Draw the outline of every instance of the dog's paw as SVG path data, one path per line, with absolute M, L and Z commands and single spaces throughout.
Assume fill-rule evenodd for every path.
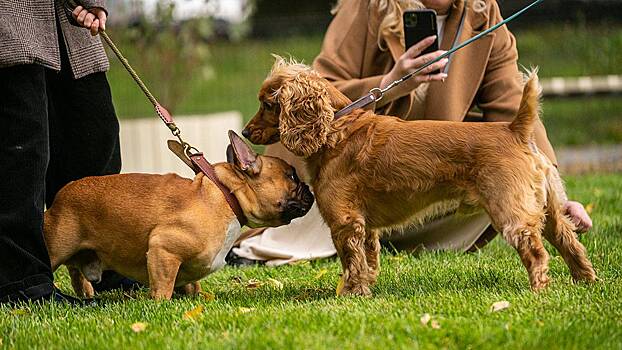
M 539 276 L 539 278 L 535 279 L 531 282 L 531 288 L 534 292 L 538 292 L 542 291 L 546 289 L 550 283 L 550 278 L 545 275 L 541 275 L 543 276 Z
M 372 293 L 368 285 L 359 284 L 357 285 L 345 285 L 336 293 L 340 296 L 363 296 L 368 297 L 372 296 Z

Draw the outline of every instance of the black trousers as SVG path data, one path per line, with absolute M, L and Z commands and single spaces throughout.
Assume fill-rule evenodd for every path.
M 0 69 L 0 301 L 29 298 L 35 299 L 51 293 L 53 278 L 48 254 L 42 233 L 44 203 L 49 207 L 59 189 L 69 182 L 86 176 L 119 173 L 121 166 L 119 143 L 119 126 L 112 102 L 109 85 L 104 73 L 96 73 L 77 80 L 73 79 L 67 63 L 67 56 L 63 53 L 61 73 L 36 65 L 22 65 Z

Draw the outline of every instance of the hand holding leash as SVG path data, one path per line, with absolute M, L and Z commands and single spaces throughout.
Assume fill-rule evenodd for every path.
M 72 16 L 75 21 L 81 26 L 90 30 L 92 36 L 97 35 L 100 31 L 104 31 L 107 18 L 106 10 L 96 7 L 95 8 L 87 9 L 79 5 L 72 11 Z
M 408 74 L 417 70 L 424 65 L 442 55 L 447 51 L 440 50 L 420 56 L 423 51 L 434 42 L 435 36 L 431 36 L 424 39 L 411 47 L 403 54 L 399 58 L 389 73 L 384 76 L 380 84 L 381 89 L 386 87 L 391 83 Z M 448 62 L 448 58 L 444 58 L 430 65 L 422 71 L 421 74 L 414 77 L 417 83 L 417 85 L 424 82 L 437 81 L 442 81 L 447 77 L 447 73 L 429 74 L 437 70 L 442 71 Z

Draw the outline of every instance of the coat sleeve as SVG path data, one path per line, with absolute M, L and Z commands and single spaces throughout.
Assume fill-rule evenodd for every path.
M 369 13 L 376 13 L 375 9 L 370 10 L 369 0 L 345 0 L 329 26 L 325 35 L 320 53 L 313 62 L 313 68 L 348 97 L 353 100 L 369 92 L 369 90 L 380 85 L 383 75 L 361 77 L 365 58 L 367 57 L 370 43 L 377 43 L 377 36 L 378 20 L 377 16 Z
M 105 0 L 77 0 L 76 2 L 80 3 L 82 6 L 88 9 L 94 8 L 96 7 L 104 9 L 104 11 L 108 12 L 107 9 Z
M 517 65 L 518 55 L 515 38 L 505 25 L 496 31 L 486 71 L 478 92 L 477 105 L 482 110 L 485 121 L 512 121 L 517 112 L 522 94 L 521 80 Z M 538 146 L 554 164 L 558 164 L 555 153 L 548 139 L 545 128 L 541 121 L 538 121 L 535 127 L 535 139 Z M 489 1 L 490 7 L 489 17 L 491 26 L 503 20 L 496 1 Z
M 108 16 L 108 12 L 106 6 L 106 0 L 75 0 L 71 1 L 65 0 L 57 0 L 61 4 L 67 18 L 70 24 L 74 26 L 81 27 L 75 19 L 73 18 L 72 13 L 74 9 L 74 3 L 88 9 L 95 8 L 102 8 Z

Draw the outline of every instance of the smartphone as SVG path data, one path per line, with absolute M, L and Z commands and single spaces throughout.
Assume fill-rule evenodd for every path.
M 435 10 L 428 9 L 405 11 L 403 15 L 404 39 L 405 43 L 405 50 L 407 50 L 413 45 L 429 36 L 436 35 L 437 37 L 433 43 L 419 55 L 422 55 L 436 51 L 439 49 L 436 14 Z M 440 69 L 431 73 L 429 74 L 435 74 L 440 73 Z

